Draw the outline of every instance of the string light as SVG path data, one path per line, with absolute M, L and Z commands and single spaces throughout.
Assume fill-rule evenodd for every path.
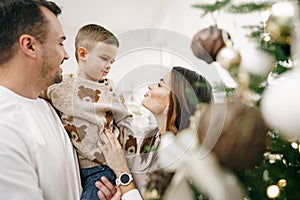
M 269 199 L 270 198 L 275 198 L 279 196 L 280 194 L 280 188 L 276 185 L 271 185 L 267 187 L 266 193 Z
M 293 149 L 298 149 L 298 145 L 299 146 L 297 142 L 292 142 L 291 145 Z

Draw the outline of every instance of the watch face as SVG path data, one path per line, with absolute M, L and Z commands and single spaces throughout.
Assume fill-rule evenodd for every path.
M 133 181 L 133 178 L 131 174 L 124 172 L 126 173 L 122 173 L 119 177 L 119 178 L 116 179 L 116 185 L 118 186 L 122 185 L 126 186 L 127 185 L 132 181 Z
M 121 183 L 125 183 L 125 184 L 129 182 L 130 178 L 128 174 L 123 174 L 120 178 Z

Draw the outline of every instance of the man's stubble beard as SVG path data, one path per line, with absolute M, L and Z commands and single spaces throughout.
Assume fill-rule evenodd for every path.
M 62 82 L 63 78 L 62 74 L 57 74 L 55 78 L 54 82 L 57 84 Z
M 61 73 L 58 71 L 56 72 L 54 76 L 49 77 L 49 76 L 51 73 L 52 66 L 51 65 L 50 58 L 46 55 L 44 55 L 43 58 L 42 70 L 41 71 L 40 77 L 45 80 L 45 83 L 47 83 L 47 87 L 48 87 L 54 84 L 61 83 L 63 79 L 62 73 Z

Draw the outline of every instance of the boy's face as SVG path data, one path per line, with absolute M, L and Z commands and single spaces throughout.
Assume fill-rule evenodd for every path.
M 101 80 L 109 73 L 111 65 L 115 60 L 118 48 L 116 45 L 110 44 L 106 44 L 102 42 L 100 42 L 89 52 L 87 52 L 81 67 L 82 72 L 86 75 L 85 76 L 94 81 L 98 81 Z

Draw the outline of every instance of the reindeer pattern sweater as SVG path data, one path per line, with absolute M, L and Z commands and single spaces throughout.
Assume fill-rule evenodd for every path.
M 105 127 L 113 130 L 114 134 L 121 139 L 123 147 L 128 154 L 136 154 L 136 138 L 134 137 L 134 133 L 131 127 L 132 115 L 128 112 L 121 97 L 115 94 L 112 80 L 106 79 L 102 82 L 97 82 L 85 79 L 83 77 L 70 74 L 64 77 L 61 83 L 53 85 L 48 88 L 47 95 L 53 105 L 60 113 L 62 122 L 70 137 L 72 142 L 78 153 L 79 164 L 82 169 L 96 166 L 100 164 L 105 164 L 105 160 L 102 153 L 100 151 L 97 142 L 100 141 Z

